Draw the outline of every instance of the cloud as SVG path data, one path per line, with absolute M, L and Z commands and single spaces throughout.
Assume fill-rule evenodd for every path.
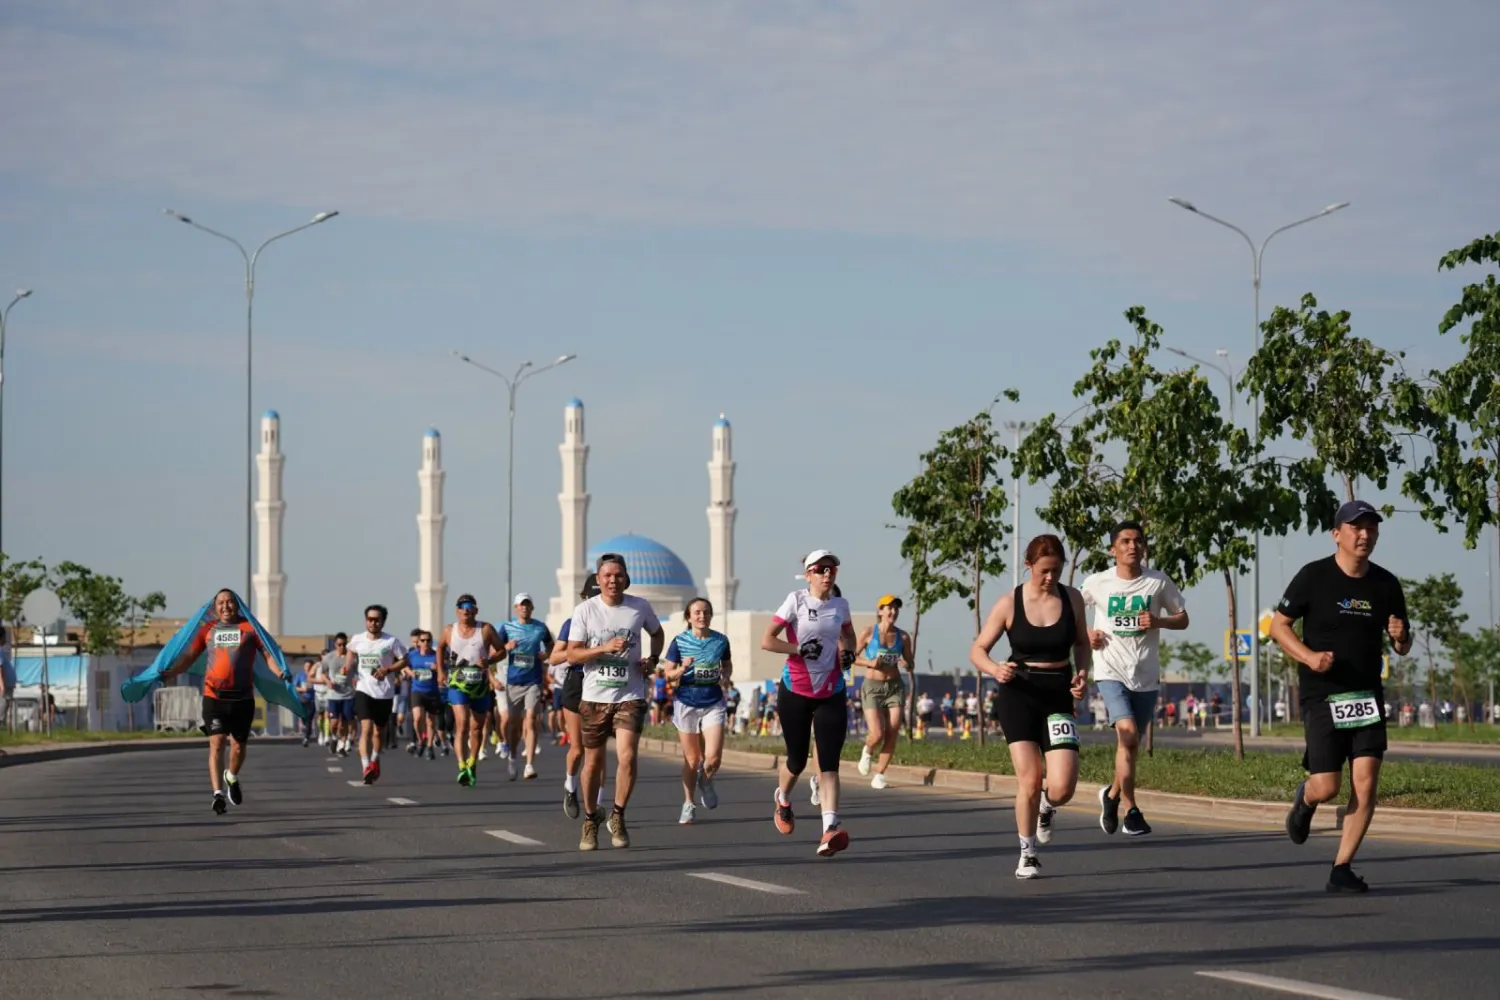
M 306 5 L 284 0 L 237 8 L 158 0 L 127 5 L 23 3 L 0 32 L 0 86 L 30 98 L 9 108 L 0 171 L 68 187 L 180 191 L 183 197 L 341 209 L 369 217 L 551 230 L 619 226 L 789 229 L 1012 243 L 1088 270 L 1133 273 L 1222 269 L 1233 240 L 1165 204 L 1179 193 L 1259 234 L 1337 199 L 1356 207 L 1278 247 L 1287 267 L 1306 264 L 1336 245 L 1356 248 L 1320 266 L 1353 270 L 1422 268 L 1498 209 L 1495 118 L 1500 80 L 1471 72 L 1500 28 L 1500 11 L 1483 3 L 1426 11 L 1397 4 L 1204 6 L 1175 4 L 781 3 L 446 4 L 433 10 L 389 2 Z

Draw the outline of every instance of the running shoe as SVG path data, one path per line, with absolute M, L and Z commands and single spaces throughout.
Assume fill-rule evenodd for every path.
M 862 752 L 858 765 L 858 770 L 861 776 L 868 776 L 870 772 L 872 763 L 872 758 L 870 748 L 868 744 L 863 747 Z
M 596 811 L 587 816 L 583 823 L 579 846 L 580 851 L 595 851 L 598 846 L 598 827 L 602 817 L 602 811 Z
M 215 814 L 220 815 L 224 815 L 227 811 L 227 800 L 225 794 L 221 791 L 216 791 L 213 795 L 212 807 Z
M 695 819 L 695 808 L 693 804 L 689 802 L 685 802 L 682 807 L 680 814 L 679 821 L 679 825 L 691 825 Z
M 369 783 L 373 784 L 376 780 L 377 782 L 381 776 L 380 760 L 377 758 L 371 761 Z
M 514 758 L 506 757 L 508 780 L 515 781 L 519 775 L 517 764 Z
M 1053 820 L 1056 810 L 1050 807 L 1044 802 L 1041 806 L 1038 818 L 1037 835 L 1037 842 L 1041 844 L 1049 843 L 1052 838 L 1052 828 Z
M 1329 893 L 1364 893 L 1368 891 L 1369 887 L 1363 878 L 1353 873 L 1350 864 L 1337 864 L 1332 867 L 1326 889 Z
M 623 814 L 611 812 L 607 825 L 610 833 L 612 846 L 621 849 L 628 848 L 631 843 Z
M 697 780 L 697 795 L 699 803 L 709 810 L 717 808 L 718 802 L 718 796 L 711 777 L 706 776 L 700 767 Z
M 580 814 L 579 796 L 576 790 L 565 790 L 565 794 L 563 804 L 563 812 L 571 819 L 577 819 Z
M 511 759 L 511 749 L 508 742 L 499 742 L 499 755 L 501 759 Z
M 473 785 L 474 777 L 472 769 L 466 765 L 460 767 L 458 771 L 456 780 L 461 786 L 470 787 Z
M 846 849 L 849 845 L 849 834 L 840 828 L 835 828 L 824 832 L 816 852 L 819 857 L 830 857 Z
M 1132 807 L 1127 813 L 1122 825 L 1123 833 L 1129 836 L 1143 836 L 1151 833 L 1152 829 L 1145 819 L 1138 807 Z
M 1305 781 L 1297 787 L 1292 806 L 1287 815 L 1285 823 L 1287 832 L 1293 843 L 1300 845 L 1308 839 L 1313 818 L 1316 811 L 1316 805 L 1309 805 L 1304 801 Z
M 406 748 L 406 752 L 410 755 L 417 755 L 420 751 L 420 746 L 415 742 L 410 742 Z
M 790 804 L 783 805 L 773 799 L 773 822 L 778 832 L 784 835 L 789 835 L 793 832 L 795 820 Z
M 871 787 L 876 790 L 885 789 L 888 785 L 888 780 L 884 774 L 878 772 L 871 778 Z
M 223 773 L 223 777 L 229 801 L 236 806 L 243 804 L 243 794 L 239 780 L 226 769 Z
M 429 762 L 435 760 L 435 753 L 433 748 L 430 744 L 426 749 L 426 758 Z
M 810 796 L 811 804 L 816 807 L 821 807 L 819 780 L 819 775 L 815 773 L 809 778 Z
M 1120 799 L 1109 797 L 1110 786 L 1100 788 L 1099 799 L 1101 809 L 1100 816 L 1100 827 L 1107 834 L 1112 835 L 1116 833 L 1119 827 L 1119 812 Z
M 488 759 L 489 754 L 487 748 L 482 747 L 478 755 L 478 760 L 481 761 Z
M 1035 855 L 1022 851 L 1015 874 L 1017 879 L 1034 879 L 1040 875 L 1040 863 Z
M 374 780 L 373 774 L 374 772 L 374 763 L 372 762 L 364 766 L 362 774 L 363 784 L 368 785 L 373 784 Z
M 301 744 L 303 748 L 307 748 L 310 744 L 311 741 L 309 737 L 304 737 Z
M 538 774 L 534 766 L 529 761 L 525 766 L 523 772 L 523 776 L 525 780 L 533 780 L 537 778 Z

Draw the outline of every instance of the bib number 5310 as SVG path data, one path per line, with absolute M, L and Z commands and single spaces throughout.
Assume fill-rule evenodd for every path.
M 1079 742 L 1073 717 L 1065 714 L 1052 714 L 1047 721 L 1047 731 L 1051 748 L 1057 748 L 1078 747 Z
M 1381 719 L 1380 707 L 1373 693 L 1367 692 L 1355 692 L 1329 696 L 1327 700 L 1335 729 L 1363 728 L 1378 723 Z

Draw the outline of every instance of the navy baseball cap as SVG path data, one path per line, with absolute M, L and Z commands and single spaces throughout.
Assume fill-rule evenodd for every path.
M 1340 506 L 1336 514 L 1335 521 L 1336 526 L 1350 523 L 1364 516 L 1372 516 L 1378 524 L 1383 518 L 1374 506 L 1365 501 L 1356 500 L 1347 502 Z

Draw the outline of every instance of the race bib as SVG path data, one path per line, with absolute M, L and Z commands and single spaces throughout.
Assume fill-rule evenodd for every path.
M 1327 696 L 1328 701 L 1335 729 L 1348 729 L 1361 728 L 1373 725 L 1382 720 L 1378 702 L 1372 692 L 1353 692 Z
M 691 670 L 691 683 L 698 685 L 715 685 L 720 683 L 722 674 L 722 667 L 719 662 L 708 664 L 694 664 Z
M 214 628 L 212 635 L 212 644 L 216 649 L 237 648 L 242 644 L 242 631 L 236 626 L 235 628 Z
M 1131 614 L 1127 615 L 1116 615 L 1111 617 L 1111 631 L 1118 636 L 1127 637 L 1140 635 L 1144 632 L 1140 627 L 1138 615 Z
M 381 654 L 361 653 L 358 656 L 358 669 L 362 675 L 369 676 L 377 669 L 381 666 Z
M 458 667 L 454 672 L 454 678 L 458 685 L 471 686 L 479 685 L 484 682 L 485 676 L 483 668 L 475 666 Z
M 613 657 L 602 657 L 597 662 L 596 682 L 605 687 L 626 687 L 629 682 L 630 665 L 627 659 Z
M 426 683 L 432 679 L 434 671 L 431 669 L 419 669 L 413 670 L 413 678 L 415 682 L 422 683 Z
M 1052 748 L 1078 747 L 1079 742 L 1073 717 L 1065 714 L 1053 714 L 1048 717 L 1047 724 L 1047 730 L 1050 744 Z
M 894 653 L 882 653 L 876 658 L 876 662 L 880 667 L 888 669 L 894 669 L 898 667 L 899 663 L 899 655 Z
M 535 654 L 517 652 L 512 654 L 512 665 L 518 669 L 529 669 L 535 664 Z

